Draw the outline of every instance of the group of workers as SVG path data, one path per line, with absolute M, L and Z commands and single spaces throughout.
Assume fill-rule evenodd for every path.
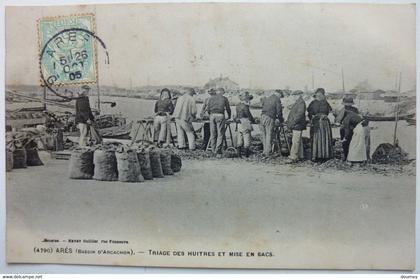
M 302 133 L 307 127 L 309 118 L 311 149 L 311 160 L 322 162 L 333 158 L 333 140 L 330 120 L 328 116 L 333 111 L 326 98 L 324 88 L 318 88 L 313 95 L 313 99 L 307 107 L 303 95 L 303 91 L 297 91 L 292 95 L 294 99 L 286 121 L 283 116 L 283 106 L 281 100 L 284 95 L 281 90 L 276 90 L 272 95 L 261 98 L 262 109 L 259 126 L 263 148 L 263 155 L 267 157 L 272 153 L 273 141 L 277 132 L 285 127 L 292 132 L 292 142 L 288 158 L 291 163 L 300 161 L 305 159 L 302 137 Z M 205 100 L 199 118 L 209 120 L 203 124 L 203 142 L 202 149 L 210 148 L 215 156 L 221 157 L 228 120 L 238 123 L 236 142 L 235 146 L 239 157 L 250 155 L 252 125 L 257 123 L 250 110 L 250 104 L 253 97 L 249 92 L 243 92 L 239 94 L 240 103 L 236 105 L 236 115 L 232 120 L 232 113 L 228 99 L 224 96 L 225 92 L 224 88 L 208 89 L 209 97 Z M 198 110 L 194 96 L 197 92 L 192 88 L 187 88 L 184 94 L 177 98 L 172 98 L 170 89 L 164 88 L 155 104 L 154 111 L 154 140 L 158 146 L 170 145 L 172 138 L 170 124 L 174 118 L 177 129 L 177 143 L 179 149 L 196 150 L 196 133 L 192 123 L 197 120 Z M 370 158 L 370 130 L 368 126 L 368 120 L 360 114 L 351 97 L 344 97 L 343 102 L 343 108 L 335 113 L 335 122 L 340 124 L 340 134 L 344 156 L 344 160 L 351 162 L 367 162 Z M 87 95 L 89 89 L 86 85 L 80 97 L 76 101 L 76 119 L 80 132 L 80 146 L 86 145 L 88 125 L 94 120 Z
M 292 141 L 289 158 L 290 162 L 296 162 L 305 159 L 301 133 L 306 130 L 309 118 L 311 146 L 311 161 L 325 161 L 333 158 L 333 140 L 330 120 L 328 116 L 333 111 L 325 96 L 325 91 L 322 87 L 315 91 L 314 98 L 307 107 L 303 97 L 303 91 L 296 91 L 294 95 L 295 100 L 291 107 L 286 122 L 283 117 L 283 107 L 280 99 L 284 96 L 282 90 L 276 90 L 272 95 L 261 99 L 262 110 L 259 125 L 264 156 L 269 156 L 272 151 L 272 146 L 275 133 L 285 125 L 292 132 Z M 232 113 L 228 99 L 224 95 L 226 91 L 222 88 L 208 90 L 209 96 L 204 102 L 199 118 L 210 120 L 203 124 L 204 140 L 202 149 L 210 148 L 215 156 L 221 156 L 227 121 L 231 119 L 238 123 L 236 142 L 235 146 L 239 157 L 250 155 L 251 135 L 256 120 L 250 110 L 250 103 L 253 97 L 249 92 L 241 92 L 239 96 L 240 102 L 236 106 L 236 116 L 232 119 Z M 173 102 L 169 90 L 165 87 L 161 92 L 160 99 L 156 101 L 154 122 L 155 140 L 158 145 L 170 144 L 171 137 L 170 132 L 170 121 L 174 117 L 177 129 L 178 149 L 196 150 L 195 142 L 196 136 L 193 123 L 197 118 L 198 111 L 194 96 L 197 92 L 192 88 L 188 88 L 184 94 Z M 368 122 L 355 107 L 352 97 L 344 97 L 343 102 L 343 108 L 335 114 L 335 121 L 341 124 L 340 133 L 344 154 L 344 159 L 353 162 L 366 162 L 369 158 L 369 152 L 370 142 Z M 188 138 L 188 146 L 185 142 Z
M 177 130 L 177 140 L 179 149 L 186 149 L 195 150 L 196 146 L 195 142 L 196 134 L 192 123 L 197 119 L 197 107 L 195 99 L 193 97 L 196 93 L 193 88 L 187 88 L 185 94 L 176 99 L 173 104 L 169 89 L 165 88 L 161 90 L 160 99 L 156 101 L 154 110 L 155 114 L 154 123 L 154 140 L 158 146 L 169 145 L 171 141 L 170 123 L 172 118 L 175 119 Z M 212 89 L 208 92 L 210 96 L 206 99 L 202 110 L 200 116 L 209 119 L 209 125 L 204 125 L 204 130 L 210 129 L 210 135 L 209 140 L 211 149 L 215 155 L 221 156 L 224 137 L 226 126 L 226 120 L 231 119 L 231 111 L 228 99 L 224 95 L 225 92 L 223 88 Z M 251 138 L 245 137 L 249 143 Z M 188 148 L 186 144 L 186 138 L 188 141 Z M 249 102 L 248 104 L 248 113 L 249 111 Z

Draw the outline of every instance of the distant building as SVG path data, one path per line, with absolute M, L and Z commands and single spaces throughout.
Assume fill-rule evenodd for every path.
M 354 99 L 356 98 L 357 94 L 348 92 L 327 92 L 326 95 L 327 99 L 335 100 L 342 99 L 347 96 L 348 97 L 352 97 Z
M 239 89 L 239 85 L 235 82 L 231 80 L 227 77 L 220 76 L 220 77 L 213 79 L 209 80 L 204 86 L 204 89 L 217 88 L 223 88 L 227 91 L 234 91 Z
M 391 90 L 392 91 L 388 91 L 383 94 L 382 95 L 384 101 L 387 102 L 398 102 L 399 100 L 403 100 L 407 99 L 411 97 L 415 97 L 415 91 L 412 90 L 404 92 L 398 93 L 397 91 Z

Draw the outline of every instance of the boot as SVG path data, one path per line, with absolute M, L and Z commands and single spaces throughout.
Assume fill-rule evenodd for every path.
M 237 154 L 238 158 L 242 158 L 242 147 L 237 147 Z

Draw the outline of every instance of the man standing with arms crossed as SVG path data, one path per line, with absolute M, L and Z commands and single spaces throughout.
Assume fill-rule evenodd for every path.
M 217 89 L 217 94 L 212 96 L 208 100 L 206 109 L 210 116 L 210 138 L 212 151 L 214 155 L 221 156 L 223 140 L 224 136 L 226 123 L 225 110 L 227 114 L 227 119 L 231 119 L 231 111 L 228 99 L 224 95 L 225 91 L 222 87 Z
M 187 135 L 189 150 L 195 150 L 195 137 L 194 130 L 192 125 L 192 121 L 196 118 L 197 110 L 196 102 L 193 97 L 196 93 L 193 88 L 188 88 L 185 94 L 178 98 L 173 115 L 175 119 L 177 127 L 177 131 L 178 149 L 186 149 L 185 134 Z

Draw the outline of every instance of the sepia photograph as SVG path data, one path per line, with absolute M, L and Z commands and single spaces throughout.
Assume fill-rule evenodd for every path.
M 5 53 L 6 253 L 7 263 L 38 263 L 162 267 L 271 269 L 411 270 L 415 268 L 416 154 L 416 4 L 293 3 L 120 3 L 79 5 L 5 6 Z

